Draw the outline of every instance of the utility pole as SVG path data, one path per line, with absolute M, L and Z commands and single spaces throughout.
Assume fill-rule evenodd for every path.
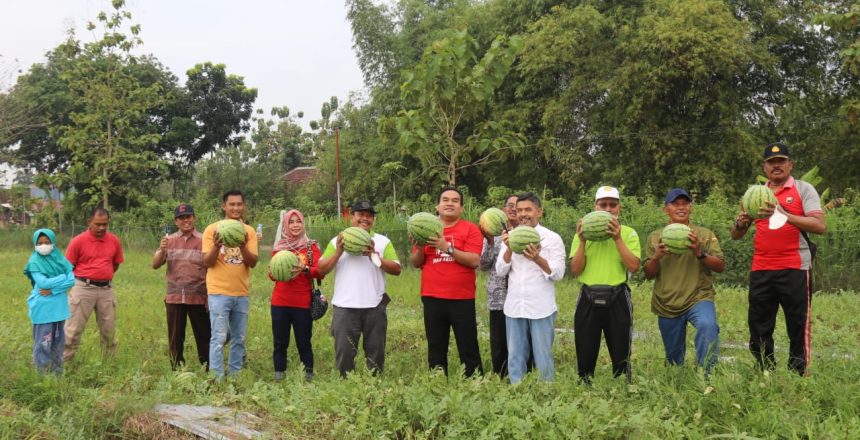
M 341 198 L 340 171 L 340 158 L 339 135 L 339 128 L 335 128 L 336 140 L 336 189 L 338 217 L 341 217 L 343 214 Z

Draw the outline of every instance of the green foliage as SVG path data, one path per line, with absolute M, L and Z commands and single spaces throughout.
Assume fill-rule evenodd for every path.
M 295 350 L 288 351 L 288 379 L 280 383 L 271 382 L 271 328 L 268 299 L 272 286 L 265 273 L 266 255 L 252 274 L 247 344 L 248 362 L 242 373 L 223 383 L 210 383 L 203 368 L 196 364 L 190 329 L 186 342 L 187 366 L 172 372 L 166 350 L 163 297 L 165 286 L 164 271 L 149 269 L 154 243 L 146 252 L 129 251 L 117 277 L 119 353 L 113 359 L 100 358 L 97 331 L 89 327 L 75 361 L 66 365 L 63 378 L 39 377 L 32 369 L 30 352 L 32 341 L 25 300 L 30 285 L 19 271 L 30 251 L 24 248 L 0 251 L 0 273 L 13 300 L 0 304 L 4 324 L 0 329 L 4 374 L 0 376 L 0 438 L 165 438 L 175 430 L 164 431 L 161 436 L 134 435 L 141 420 L 157 425 L 151 410 L 157 402 L 222 406 L 255 414 L 265 420 L 261 427 L 275 438 L 481 438 L 767 438 L 771 437 L 856 438 L 860 433 L 856 415 L 860 400 L 860 389 L 855 378 L 858 328 L 854 317 L 860 298 L 854 291 L 816 297 L 812 313 L 813 327 L 811 375 L 803 379 L 785 370 L 787 340 L 783 330 L 775 332 L 779 368 L 769 375 L 758 372 L 744 344 L 747 338 L 745 289 L 718 287 L 716 299 L 720 312 L 721 360 L 709 383 L 693 366 L 692 348 L 685 367 L 667 368 L 656 320 L 649 307 L 651 283 L 633 285 L 634 314 L 633 385 L 612 378 L 608 355 L 602 351 L 593 385 L 587 388 L 576 380 L 572 323 L 578 285 L 567 278 L 558 284 L 559 313 L 554 351 L 557 381 L 543 384 L 530 375 L 520 385 L 512 386 L 491 375 L 474 379 L 462 379 L 454 342 L 449 349 L 451 377 L 426 372 L 426 346 L 419 294 L 420 271 L 406 269 L 401 276 L 388 278 L 388 291 L 393 300 L 388 307 L 388 345 L 385 374 L 374 378 L 361 367 L 344 381 L 334 369 L 334 345 L 326 328 L 331 325 L 331 313 L 317 322 L 313 337 L 316 377 L 312 383 L 304 382 Z M 488 319 L 481 275 L 476 303 L 480 348 L 486 365 L 489 353 L 487 338 Z M 332 283 L 326 279 L 322 289 L 330 298 Z M 364 365 L 360 352 L 356 364 Z

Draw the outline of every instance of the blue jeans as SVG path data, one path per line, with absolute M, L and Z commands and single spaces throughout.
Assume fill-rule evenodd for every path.
M 549 316 L 541 319 L 513 318 L 506 315 L 506 334 L 508 350 L 508 374 L 512 384 L 520 382 L 527 371 L 527 361 L 530 355 L 530 350 L 533 354 L 535 365 L 540 374 L 541 379 L 547 381 L 554 381 L 554 365 L 552 348 L 554 337 L 554 322 L 558 313 L 555 312 Z
M 707 373 L 716 364 L 719 353 L 719 327 L 717 323 L 715 306 L 713 301 L 700 301 L 682 314 L 673 318 L 658 317 L 658 323 L 666 353 L 666 359 L 669 364 L 683 365 L 686 349 L 686 326 L 689 321 L 697 330 L 695 343 L 697 362 L 700 367 L 704 367 Z
M 245 296 L 231 296 L 209 293 L 208 298 L 209 313 L 211 326 L 211 335 L 209 351 L 210 368 L 218 378 L 223 378 L 224 374 L 223 365 L 223 350 L 227 338 L 228 326 L 230 334 L 230 349 L 228 359 L 228 375 L 237 373 L 241 369 L 245 352 L 245 340 L 249 306 L 249 298 Z
M 33 324 L 33 337 L 34 341 L 33 354 L 33 359 L 37 369 L 41 373 L 52 372 L 58 375 L 62 374 L 62 357 L 65 345 L 65 336 L 64 327 L 65 321 L 51 322 L 53 323 L 37 324 Z

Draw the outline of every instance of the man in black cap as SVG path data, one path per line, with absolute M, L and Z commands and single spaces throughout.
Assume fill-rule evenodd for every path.
M 190 320 L 195 340 L 198 357 L 201 364 L 208 367 L 210 332 L 210 320 L 207 309 L 206 267 L 203 261 L 202 244 L 202 234 L 196 230 L 196 218 L 192 206 L 182 203 L 174 211 L 174 222 L 178 231 L 163 238 L 153 257 L 152 264 L 154 270 L 167 263 L 167 290 L 165 300 L 167 319 L 169 349 L 171 364 L 174 369 L 184 363 L 184 344 L 186 329 L 186 317 Z
M 646 244 L 646 255 L 643 266 L 644 273 L 647 279 L 655 279 L 651 304 L 652 312 L 658 316 L 658 324 L 664 345 L 667 363 L 671 365 L 683 365 L 686 351 L 686 329 L 689 322 L 696 330 L 695 342 L 697 365 L 703 368 L 707 377 L 718 358 L 719 329 L 715 305 L 714 272 L 723 272 L 725 265 L 717 237 L 708 229 L 691 223 L 692 197 L 685 189 L 675 188 L 667 193 L 663 210 L 670 223 L 684 224 L 690 228 L 688 250 L 680 254 L 671 253 L 662 241 L 662 228 L 651 233 Z
M 384 368 L 387 327 L 387 305 L 390 299 L 385 292 L 386 274 L 396 276 L 401 273 L 401 266 L 391 241 L 386 237 L 372 231 L 376 213 L 374 207 L 368 200 L 354 202 L 351 206 L 351 226 L 362 228 L 370 234 L 371 242 L 361 256 L 344 253 L 342 233 L 335 237 L 329 243 L 318 264 L 318 272 L 324 275 L 336 269 L 332 302 L 332 332 L 335 348 L 335 366 L 343 377 L 355 369 L 354 359 L 357 353 L 360 339 L 364 338 L 362 344 L 365 355 L 367 368 L 374 374 L 381 373 Z
M 793 164 L 788 146 L 780 143 L 766 145 L 763 155 L 763 168 L 768 180 L 766 184 L 775 194 L 779 204 L 761 208 L 757 214 L 762 218 L 755 220 L 754 251 L 749 289 L 749 307 L 748 320 L 750 332 L 750 350 L 761 368 L 773 368 L 775 364 L 773 335 L 778 309 L 781 305 L 785 314 L 786 328 L 790 342 L 788 366 L 801 375 L 806 375 L 810 356 L 810 307 L 811 299 L 809 271 L 813 255 L 807 233 L 824 234 L 826 227 L 819 196 L 812 184 L 794 179 L 791 175 Z M 741 239 L 747 232 L 753 221 L 750 215 L 741 209 L 731 229 L 732 239 Z

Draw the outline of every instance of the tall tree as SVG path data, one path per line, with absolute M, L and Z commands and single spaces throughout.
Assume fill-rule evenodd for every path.
M 464 30 L 451 32 L 449 36 L 433 43 L 426 51 L 416 66 L 404 73 L 404 82 L 401 86 L 401 99 L 405 107 L 395 117 L 382 121 L 381 129 L 394 134 L 404 152 L 417 157 L 429 173 L 443 176 L 450 185 L 456 185 L 458 172 L 467 168 L 490 163 L 502 159 L 505 152 L 523 147 L 523 137 L 500 121 L 485 119 L 487 108 L 492 101 L 495 92 L 505 79 L 522 45 L 520 37 L 498 37 L 479 59 L 476 41 Z

